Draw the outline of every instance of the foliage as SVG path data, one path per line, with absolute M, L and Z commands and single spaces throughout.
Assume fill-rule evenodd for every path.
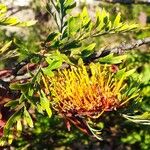
M 98 125 L 101 123 L 107 124 L 107 119 L 111 120 L 112 115 L 119 122 L 116 118 L 121 116 L 133 122 L 144 124 L 149 124 L 149 113 L 142 108 L 137 108 L 141 103 L 139 95 L 139 89 L 142 89 L 141 85 L 138 83 L 137 72 L 135 72 L 134 66 L 126 67 L 128 71 L 121 66 L 128 55 L 117 56 L 112 53 L 104 57 L 95 59 L 92 66 L 89 61 L 97 51 L 96 48 L 96 42 L 87 42 L 89 40 L 107 35 L 127 32 L 139 27 L 135 24 L 129 24 L 125 22 L 121 22 L 121 15 L 119 12 L 114 19 L 111 19 L 108 12 L 103 9 L 101 10 L 97 9 L 95 18 L 93 20 L 88 13 L 87 8 L 83 8 L 82 12 L 72 17 L 71 11 L 76 5 L 73 0 L 58 0 L 56 1 L 50 0 L 46 7 L 47 11 L 54 19 L 57 26 L 57 31 L 50 33 L 42 45 L 42 50 L 38 52 L 33 51 L 33 53 L 25 50 L 23 44 L 17 45 L 20 46 L 19 55 L 21 55 L 28 59 L 30 63 L 35 63 L 37 66 L 34 72 L 28 70 L 29 78 L 27 81 L 19 81 L 11 84 L 10 86 L 11 90 L 18 91 L 20 92 L 18 99 L 9 101 L 5 106 L 9 108 L 14 112 L 9 119 L 8 119 L 4 128 L 4 135 L 1 140 L 1 145 L 7 144 L 11 144 L 13 139 L 17 138 L 26 131 L 30 131 L 35 135 L 40 136 L 39 129 L 41 128 L 37 128 L 37 124 L 41 125 L 41 122 L 37 122 L 39 114 L 44 116 L 47 126 L 51 125 L 48 129 L 42 129 L 47 134 L 48 130 L 59 124 L 62 120 L 56 121 L 58 114 L 64 118 L 67 127 L 70 131 L 70 121 L 82 131 L 101 140 L 102 139 L 98 135 L 103 133 L 103 129 L 105 132 L 105 126 Z M 16 19 L 5 16 L 6 10 L 5 6 L 1 4 L 1 17 L 2 15 L 1 25 L 9 25 L 28 26 L 36 22 L 30 22 L 22 23 Z M 96 103 L 90 99 L 86 98 L 86 96 L 93 97 L 95 98 L 95 90 L 91 90 L 94 83 L 98 90 L 98 86 L 102 90 L 100 100 L 107 99 L 102 105 L 102 110 L 95 110 Z M 5 53 L 12 42 L 8 42 L 0 51 L 0 57 L 6 57 Z M 88 106 L 91 106 L 92 114 L 101 116 L 94 120 L 90 119 L 91 117 L 87 110 L 82 109 L 89 109 Z M 70 141 L 78 137 L 76 134 L 71 134 L 63 135 L 59 132 L 59 136 L 68 136 L 68 142 L 70 136 Z M 149 79 L 145 79 L 144 84 L 149 84 Z M 51 130 L 50 133 L 55 134 L 56 131 Z M 100 65 L 104 66 L 101 73 Z M 82 100 L 83 96 L 84 97 L 86 105 Z M 122 139 L 123 143 L 129 140 Z M 25 143 L 21 143 L 21 145 L 25 145 L 29 142 Z M 68 68 L 64 69 L 66 63 Z M 143 93 L 148 90 L 143 89 Z M 80 103 L 76 104 L 78 99 Z M 68 112 L 68 106 L 71 107 Z M 89 91 L 88 94 L 83 93 Z M 82 115 L 83 111 L 86 115 Z M 86 68 L 91 67 L 91 70 Z M 111 64 L 118 64 L 116 66 Z M 112 103 L 112 96 L 114 101 Z M 109 110 L 111 114 L 109 117 Z M 41 140 L 41 136 L 40 138 L 36 140 Z M 47 65 L 41 65 L 45 63 Z M 125 88 L 124 85 L 128 85 Z M 120 109 L 119 106 L 123 106 Z M 63 67 L 64 71 L 61 70 Z M 112 95 L 111 98 L 108 96 Z M 51 126 L 54 123 L 56 124 Z
M 6 15 L 7 11 L 7 7 L 5 5 L 1 4 L 0 5 L 0 25 L 11 25 L 15 26 L 13 25 L 18 26 L 30 26 L 36 23 L 36 21 L 32 21 L 24 22 L 19 21 L 17 18 L 13 17 L 7 17 Z
M 4 4 L 0 4 L 0 26 L 13 26 L 24 27 L 28 27 L 33 25 L 38 21 L 31 20 L 33 21 L 29 21 L 23 22 L 16 18 L 17 17 L 9 16 L 7 14 L 7 8 Z M 18 51 L 19 51 L 17 46 L 16 46 L 13 44 L 16 42 L 14 38 L 14 42 L 13 39 L 10 39 L 12 40 L 4 43 L 1 43 L 0 56 L 0 60 L 4 61 L 4 62 L 9 59 L 11 60 L 11 57 L 13 61 L 13 57 L 14 58 L 19 56 Z M 4 36 L 3 37 L 5 36 L 5 39 L 7 37 L 8 39 L 9 41 L 9 37 L 8 37 L 5 35 L 2 34 L 4 34 L 6 33 L 3 31 L 4 32 L 0 31 L 3 33 L 0 33 Z M 22 49 L 22 53 L 25 52 L 25 46 L 23 51 Z M 23 47 L 23 43 L 22 46 L 20 43 L 21 47 Z M 20 42 L 18 42 L 15 44 L 18 45 L 16 44 Z M 5 30 L 3 28 L 1 29 Z M 18 38 L 16 37 L 15 37 L 16 39 Z M 20 36 L 19 38 L 21 38 Z M 33 46 L 32 47 L 33 49 Z

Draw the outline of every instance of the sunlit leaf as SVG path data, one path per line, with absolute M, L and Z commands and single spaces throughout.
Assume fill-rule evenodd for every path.
M 12 41 L 11 41 L 7 43 L 0 49 L 0 55 L 1 55 L 8 50 L 9 46 L 10 47 L 12 43 Z
M 148 112 L 146 112 L 140 115 L 132 116 L 131 116 L 124 114 L 123 113 L 123 117 L 129 120 L 129 121 L 133 121 L 132 122 L 141 124 L 146 125 L 150 125 L 150 113 Z
M 120 63 L 127 58 L 127 55 L 115 56 L 112 54 L 110 54 L 104 57 L 99 59 L 99 62 L 104 63 L 115 64 L 119 64 Z
M 30 127 L 32 128 L 33 126 L 33 121 L 29 113 L 24 106 L 24 119 L 27 123 L 29 126 Z
M 91 44 L 86 47 L 84 47 L 81 53 L 81 56 L 85 58 L 85 57 L 89 57 L 92 53 L 94 48 L 95 48 L 96 44 L 94 43 Z
M 22 112 L 19 110 L 15 112 L 9 119 L 6 124 L 4 128 L 4 134 L 7 135 L 11 129 L 14 123 L 16 123 L 18 119 L 19 120 L 21 118 Z
M 118 13 L 114 21 L 113 25 L 114 27 L 118 27 L 120 25 L 121 13 Z
M 17 131 L 22 131 L 22 127 L 21 120 L 18 120 L 17 123 Z
M 47 113 L 50 118 L 52 115 L 52 111 L 50 107 L 50 102 L 47 98 L 42 90 L 41 89 L 41 94 L 42 94 L 40 98 L 40 102 L 41 106 Z

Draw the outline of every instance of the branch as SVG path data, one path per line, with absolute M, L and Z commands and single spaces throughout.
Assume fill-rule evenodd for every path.
M 103 1 L 101 2 L 112 3 L 118 3 L 127 5 L 132 4 L 148 4 L 149 6 L 150 2 L 149 0 L 102 0 Z M 101 1 L 101 0 L 97 0 L 97 1 Z
M 32 9 L 28 6 L 20 6 L 16 7 L 12 7 L 8 8 L 8 11 L 11 11 L 10 15 L 13 15 L 23 10 Z
M 105 50 L 102 49 L 98 51 L 93 53 L 90 57 L 89 59 L 88 57 L 88 62 L 91 62 L 95 60 L 96 59 L 101 58 L 99 57 L 104 57 L 110 54 L 110 53 L 119 54 L 119 55 L 124 53 L 130 50 L 135 49 L 145 44 L 150 44 L 150 37 L 148 37 L 144 39 L 140 39 L 133 42 L 124 44 L 120 44 L 119 46 L 109 49 L 105 49 Z

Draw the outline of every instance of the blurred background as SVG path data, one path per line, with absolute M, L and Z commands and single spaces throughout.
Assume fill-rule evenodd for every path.
M 35 122 L 35 129 L 26 129 L 20 138 L 15 140 L 11 146 L 5 149 L 20 150 L 24 149 L 35 150 L 49 149 L 60 150 L 132 150 L 136 149 L 143 150 L 150 150 L 150 127 L 138 125 L 124 120 L 126 119 L 119 120 L 115 117 L 115 121 L 106 118 L 106 122 L 99 122 L 98 125 L 109 129 L 103 132 L 105 138 L 104 141 L 99 141 L 88 137 L 73 127 L 71 131 L 68 132 L 63 121 L 57 116 L 50 119 L 41 115 L 38 115 L 38 121 Z M 10 59 L 5 59 L 0 62 L 0 69 L 11 68 L 18 62 L 24 59 L 27 54 L 31 52 L 37 52 L 41 50 L 41 43 L 46 39 L 50 32 L 55 30 L 56 26 L 53 20 L 46 10 L 45 8 L 46 0 L 0 0 L 0 3 L 5 3 L 8 7 L 8 15 L 12 15 L 17 17 L 23 21 L 34 19 L 38 21 L 37 24 L 32 27 L 27 28 L 13 27 L 0 27 L 0 46 L 11 40 L 15 41 L 10 48 L 13 52 L 16 49 L 25 51 L 21 56 L 15 55 Z M 91 39 L 97 43 L 97 49 L 110 47 L 114 47 L 120 44 L 131 42 L 135 40 L 150 37 L 150 0 L 81 0 L 77 0 L 77 8 L 72 13 L 73 16 L 78 12 L 80 12 L 85 5 L 88 9 L 92 18 L 97 7 L 104 8 L 110 13 L 112 18 L 114 18 L 121 11 L 123 21 L 138 23 L 141 28 L 133 32 L 111 35 L 99 38 Z M 150 43 L 128 52 L 128 57 L 126 62 L 124 62 L 124 66 L 131 68 L 137 67 L 137 76 L 142 76 L 141 85 L 141 89 L 140 93 L 143 97 L 143 102 L 141 108 L 144 111 L 150 111 Z

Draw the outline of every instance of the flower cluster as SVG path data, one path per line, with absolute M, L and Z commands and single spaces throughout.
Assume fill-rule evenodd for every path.
M 51 79 L 51 84 L 50 89 L 52 93 L 53 98 L 54 98 L 56 103 L 55 103 L 54 107 L 58 112 L 64 116 L 68 117 L 75 116 L 95 118 L 99 117 L 102 114 L 107 111 L 110 111 L 115 110 L 121 106 L 126 100 L 127 102 L 127 98 L 123 99 L 122 96 L 122 91 L 125 89 L 126 85 L 124 81 L 124 77 L 123 76 L 119 79 L 116 78 L 114 73 L 110 70 L 110 66 L 91 63 L 88 68 L 87 67 L 83 65 L 77 68 L 66 69 L 58 71 L 57 75 L 52 78 Z

